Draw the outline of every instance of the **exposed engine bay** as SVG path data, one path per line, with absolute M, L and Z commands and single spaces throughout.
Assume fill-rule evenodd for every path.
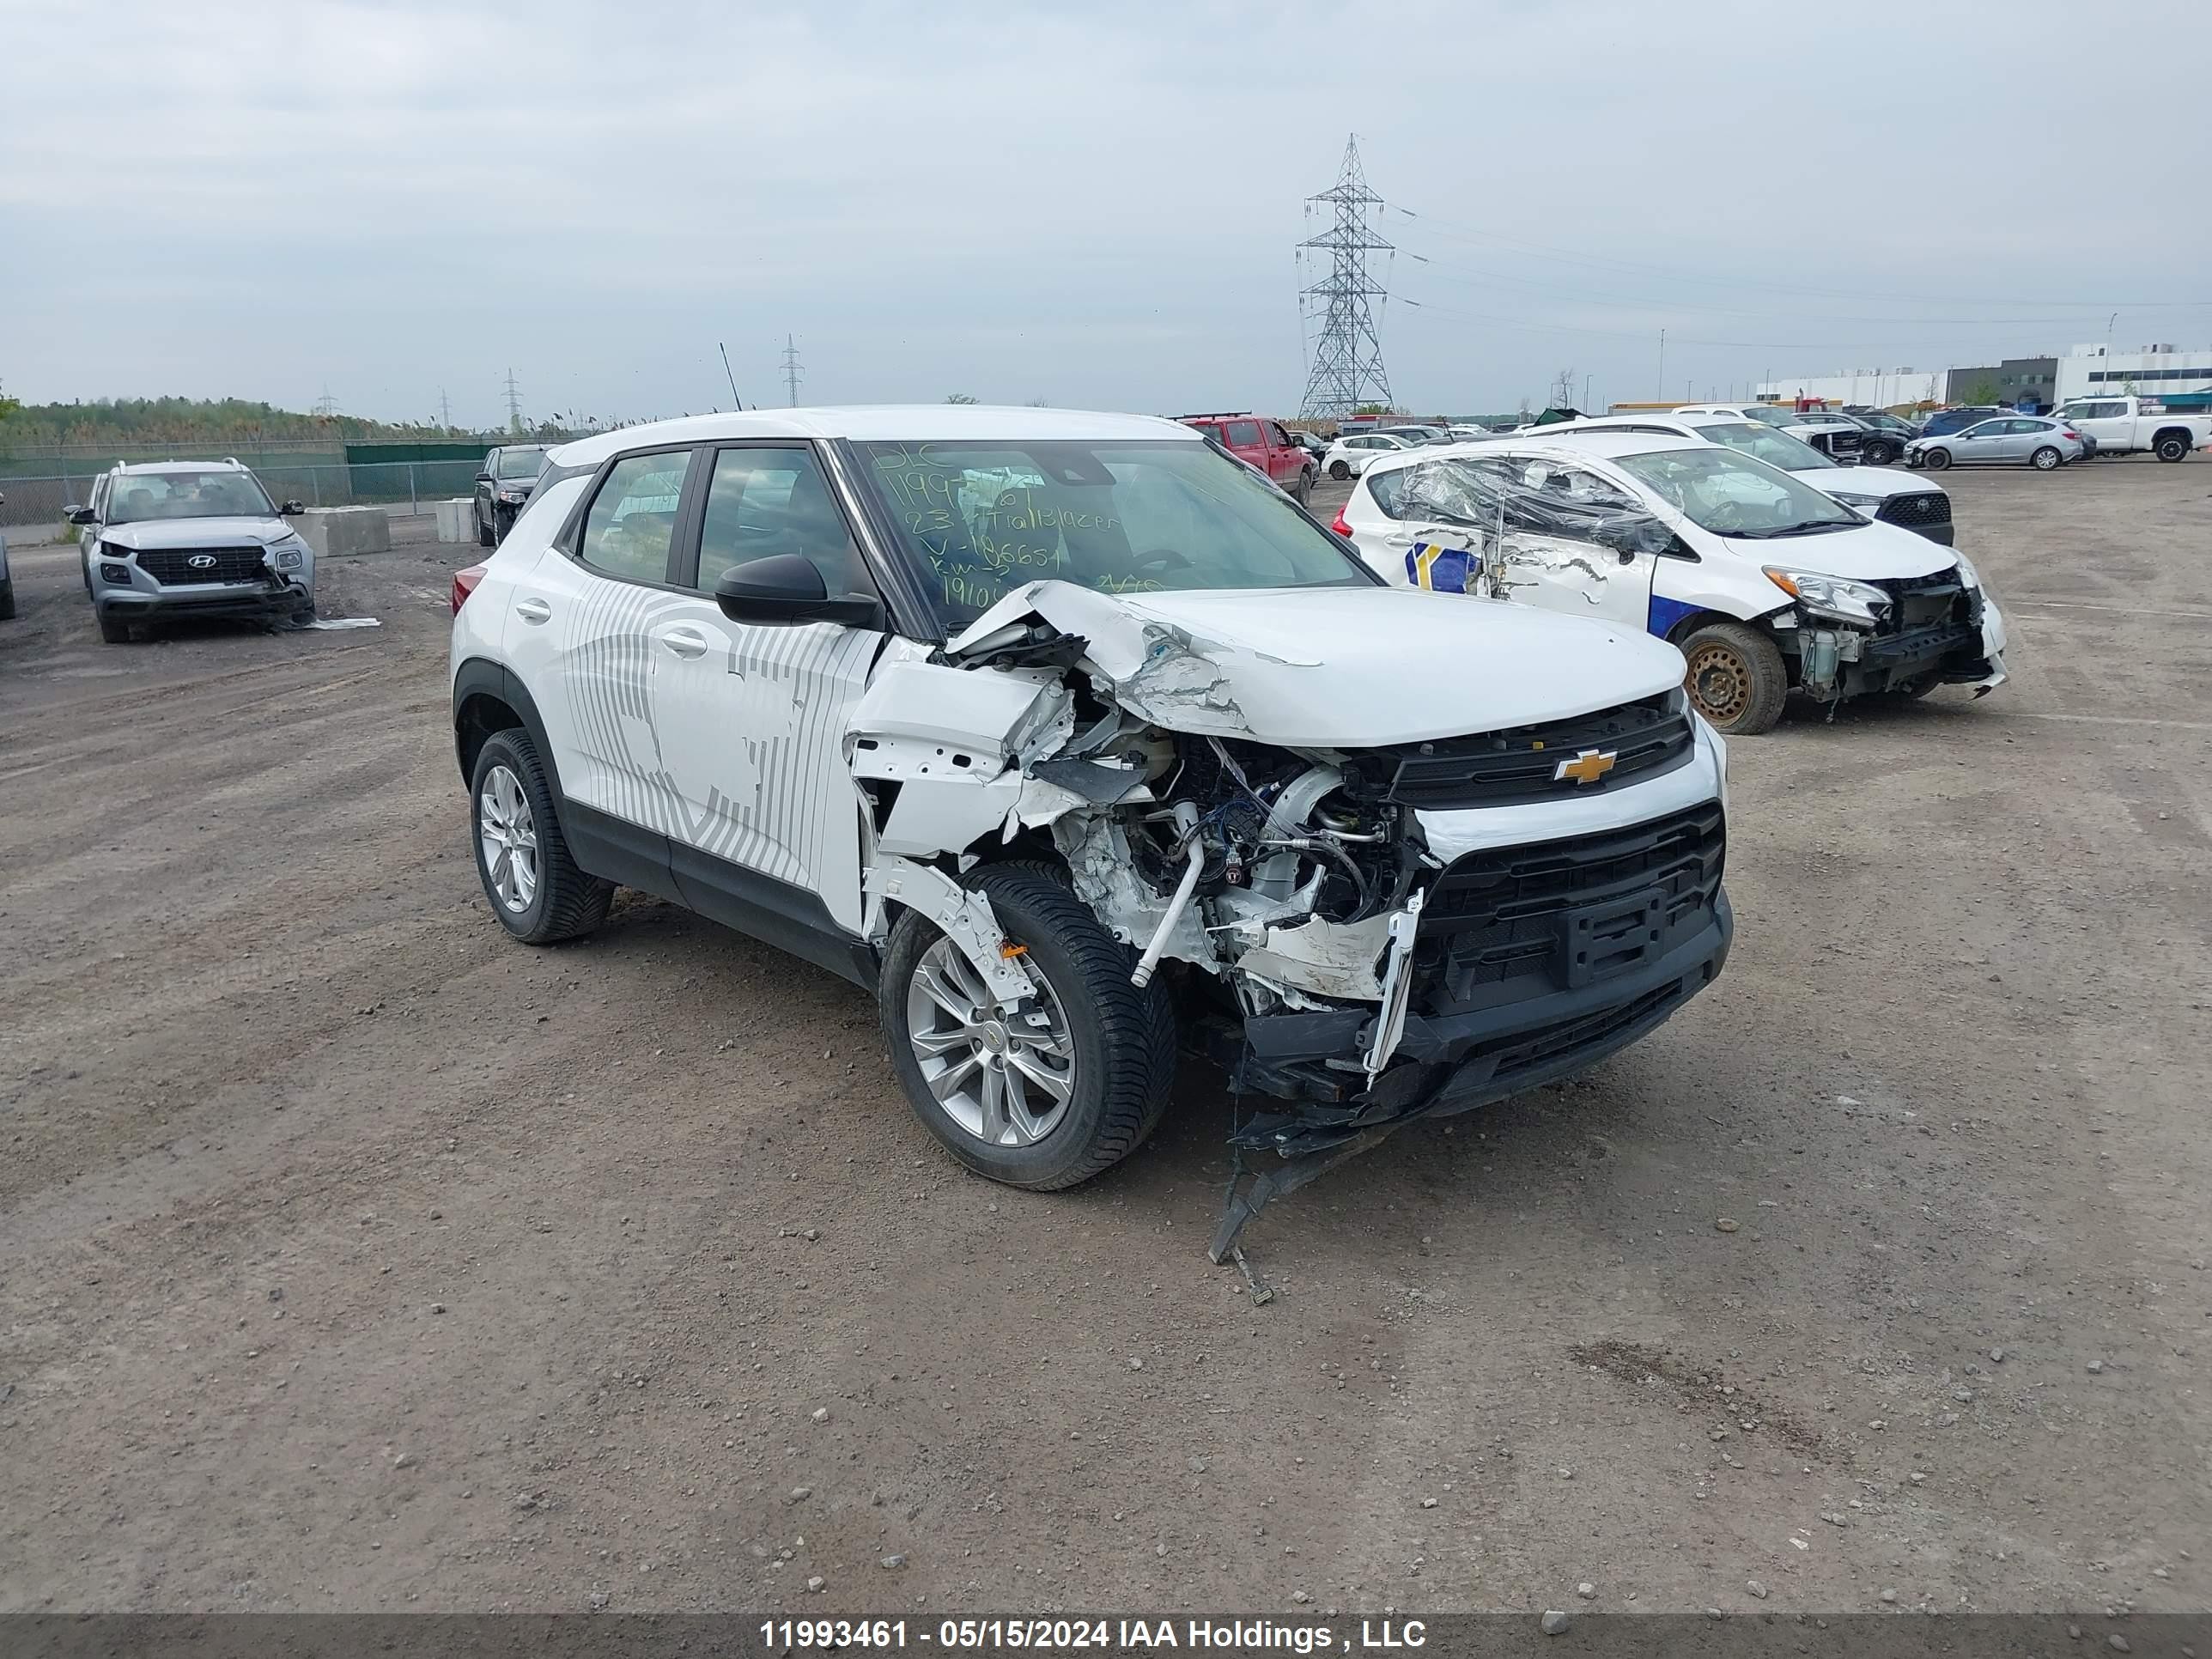
M 1497 963 L 1454 967 L 1453 942 L 1487 922 L 1478 904 L 1423 934 L 1420 918 L 1449 866 L 1403 781 L 1442 747 L 1466 768 L 1534 759 L 1546 792 L 1559 774 L 1540 738 L 1349 746 L 1325 725 L 1289 727 L 1249 703 L 1286 659 L 1261 657 L 1138 615 L 1111 597 L 1044 582 L 1010 596 L 951 643 L 880 665 L 849 729 L 848 757 L 876 831 L 866 884 L 876 929 L 886 900 L 917 907 L 960 940 L 1010 1018 L 1020 1018 L 1028 981 L 998 956 L 986 901 L 957 878 L 992 857 L 1056 857 L 1091 914 L 1136 953 L 1133 982 L 1168 985 L 1183 1042 L 1222 1063 L 1237 1095 L 1267 1097 L 1231 1137 L 1237 1151 L 1279 1157 L 1231 1200 L 1213 1248 L 1218 1261 L 1259 1206 L 1421 1115 L 1474 1108 L 1547 1077 L 1548 1051 L 1507 1082 L 1514 1015 L 1556 988 L 1551 977 L 1519 978 L 1529 946 L 1474 934 Z M 1602 927 L 1638 941 L 1620 962 L 1647 969 L 1711 919 L 1719 882 L 1717 803 L 1710 842 L 1659 844 L 1680 900 L 1640 895 Z M 1670 687 L 1571 728 L 1613 748 L 1580 752 L 1643 755 L 1661 769 L 1686 767 L 1696 745 L 1679 691 Z M 1597 1035 L 1613 1047 L 1642 1033 L 1688 996 L 1679 964 L 1660 999 Z M 1565 909 L 1531 900 L 1546 971 L 1556 962 Z

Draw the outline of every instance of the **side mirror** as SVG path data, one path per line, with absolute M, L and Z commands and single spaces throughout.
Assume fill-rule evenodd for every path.
M 279 511 L 281 516 L 295 516 L 303 514 L 306 509 L 304 503 L 297 500 L 289 500 L 281 504 Z
M 70 523 L 79 526 L 88 526 L 94 522 L 94 510 L 90 507 L 72 505 L 65 507 L 65 515 Z
M 487 471 L 480 471 L 475 475 L 474 481 L 477 483 L 489 483 L 493 482 L 492 476 Z
M 809 559 L 787 553 L 756 560 L 727 569 L 717 582 L 714 599 L 725 616 L 735 622 L 774 627 L 822 621 L 870 629 L 880 624 L 880 609 L 875 599 L 856 596 L 830 597 L 820 571 Z

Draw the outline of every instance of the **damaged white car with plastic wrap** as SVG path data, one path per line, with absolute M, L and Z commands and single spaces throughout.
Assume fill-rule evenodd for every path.
M 915 1112 L 954 1156 L 990 1178 L 1038 1190 L 1079 1183 L 1134 1151 L 1164 1110 L 1179 1053 L 1218 1060 L 1239 1101 L 1237 1176 L 1213 1246 L 1218 1260 L 1260 1206 L 1413 1119 L 1468 1110 L 1588 1066 L 1656 1028 L 1716 976 L 1729 948 L 1723 744 L 1685 702 L 1680 653 L 1637 629 L 1387 586 L 1316 521 L 1186 427 L 1142 417 L 952 406 L 732 414 L 640 426 L 561 447 L 500 551 L 455 582 L 452 711 L 483 890 L 503 927 L 533 944 L 578 937 L 603 922 L 617 884 L 643 890 L 751 933 L 874 990 L 891 1060 Z

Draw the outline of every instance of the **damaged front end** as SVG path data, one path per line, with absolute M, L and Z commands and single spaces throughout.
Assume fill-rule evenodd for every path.
M 1720 744 L 1672 687 L 1574 718 L 1439 738 L 1350 744 L 1355 718 L 1286 740 L 1269 710 L 1312 665 L 1255 643 L 1212 638 L 1151 606 L 1047 581 L 1012 594 L 945 647 L 885 664 L 854 714 L 848 756 L 873 809 L 871 932 L 901 887 L 921 895 L 925 914 L 960 921 L 980 972 L 990 969 L 994 935 L 966 907 L 984 902 L 940 872 L 1012 853 L 1054 855 L 1090 910 L 1135 953 L 1134 981 L 1168 980 L 1185 1042 L 1223 1063 L 1237 1094 L 1267 1099 L 1232 1134 L 1240 1168 L 1211 1252 L 1218 1261 L 1261 1206 L 1420 1116 L 1465 1111 L 1586 1066 L 1656 1027 L 1717 973 L 1729 945 Z M 1018 1018 L 1024 982 L 1001 962 L 993 986 Z

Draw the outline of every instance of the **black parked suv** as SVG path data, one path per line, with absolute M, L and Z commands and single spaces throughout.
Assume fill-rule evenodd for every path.
M 550 446 L 501 446 L 489 450 L 475 481 L 474 513 L 480 546 L 492 547 L 502 540 L 513 521 L 528 501 L 544 464 Z

